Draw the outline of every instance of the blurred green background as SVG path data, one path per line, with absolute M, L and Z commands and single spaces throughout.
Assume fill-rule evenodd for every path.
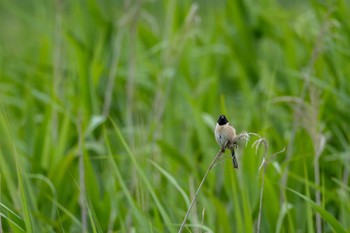
M 256 137 L 252 136 L 246 147 L 241 147 L 238 152 L 240 168 L 235 171 L 229 159 L 214 167 L 205 181 L 183 232 L 258 232 L 324 232 L 350 232 L 349 144 L 350 94 L 350 2 L 346 0 L 330 1 L 234 1 L 138 0 L 38 1 L 1 0 L 0 8 L 0 232 L 177 232 L 198 186 L 219 148 L 215 140 L 213 131 L 219 114 L 225 114 L 237 130 L 257 133 L 269 141 L 268 164 L 265 173 L 259 169 L 265 150 L 252 148 Z M 261 212 L 258 206 L 263 192 Z

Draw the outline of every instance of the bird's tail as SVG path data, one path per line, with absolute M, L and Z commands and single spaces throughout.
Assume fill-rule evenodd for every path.
M 238 169 L 238 163 L 236 158 L 234 149 L 232 149 L 231 152 L 232 157 L 233 165 L 235 169 Z

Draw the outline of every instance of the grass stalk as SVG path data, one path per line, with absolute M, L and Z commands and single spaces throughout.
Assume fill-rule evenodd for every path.
M 3 233 L 2 224 L 2 217 L 0 213 L 0 233 Z M 0 173 L 0 204 L 1 202 L 1 195 L 2 191 L 1 189 L 2 185 L 1 187 L 2 184 L 1 181 L 2 177 Z
M 322 51 L 324 38 L 329 31 L 330 27 L 330 16 L 334 10 L 334 7 L 330 7 L 325 15 L 325 19 L 321 27 L 314 46 L 312 49 L 312 53 L 308 65 L 303 73 L 304 79 L 304 83 L 302 91 L 300 95 L 299 102 L 295 106 L 293 123 L 289 145 L 287 150 L 287 154 L 285 160 L 287 163 L 285 168 L 281 179 L 280 200 L 281 204 L 287 200 L 285 200 L 284 189 L 281 187 L 285 187 L 288 181 L 289 167 L 289 162 L 292 156 L 293 152 L 293 148 L 294 142 L 296 138 L 297 129 L 305 114 L 305 110 L 306 102 L 305 102 L 307 91 L 309 91 L 312 96 L 313 86 L 310 85 L 311 76 L 313 72 L 316 61 L 319 57 Z M 314 167 L 315 181 L 316 185 L 319 185 L 319 159 L 316 155 L 314 162 Z M 320 215 L 316 212 L 316 233 L 322 233 L 322 221 Z M 321 205 L 321 195 L 319 190 L 315 190 L 316 203 Z M 309 128 L 313 126 L 317 121 L 317 119 L 312 119 L 312 121 L 305 124 L 304 128 Z M 315 134 L 311 133 L 311 137 L 315 145 Z
M 133 127 L 134 123 L 134 109 L 136 82 L 137 58 L 137 51 L 136 47 L 137 35 L 137 27 L 140 15 L 141 2 L 136 0 L 135 5 L 130 5 L 129 8 L 134 11 L 131 19 L 129 23 L 129 38 L 128 61 L 127 59 L 128 67 L 128 76 L 126 86 L 126 118 L 127 125 L 132 132 Z M 135 146 L 135 139 L 132 133 L 129 133 L 128 141 L 132 146 L 133 149 Z
M 178 233 L 180 233 L 182 232 L 189 215 L 194 204 L 195 203 L 200 190 L 201 190 L 202 187 L 206 178 L 211 170 L 214 166 L 216 161 L 220 158 L 223 153 L 223 150 L 220 149 L 220 150 L 216 155 L 212 161 L 204 176 L 203 177 L 201 182 L 195 193 L 195 194 L 192 200 L 184 218 L 179 230 Z
M 262 208 L 263 199 L 264 187 L 264 179 L 266 171 L 267 164 L 267 160 L 268 144 L 266 140 L 267 139 L 262 138 L 255 142 L 256 144 L 256 150 L 257 150 L 261 142 L 264 146 L 264 152 L 263 159 L 262 163 L 260 167 L 261 168 L 263 169 L 262 174 L 261 181 L 261 185 L 259 203 L 259 211 L 257 225 L 257 233 L 261 232 L 260 231 L 261 224 Z
M 121 50 L 121 45 L 123 37 L 124 32 L 123 29 L 119 28 L 120 32 L 118 30 L 116 37 L 115 42 L 113 45 L 113 52 L 111 66 L 108 77 L 108 81 L 107 83 L 106 90 L 104 98 L 103 110 L 103 114 L 106 118 L 109 114 L 110 106 L 111 106 L 113 90 L 117 72 L 117 67 L 118 67 Z
M 55 28 L 54 35 L 53 68 L 53 97 L 55 100 L 60 98 L 60 92 L 59 94 L 61 80 L 62 78 L 62 71 L 61 67 L 62 61 L 62 35 L 61 37 L 62 31 L 62 0 L 56 0 L 55 3 Z M 54 107 L 52 110 L 52 130 L 51 132 L 54 143 L 56 143 L 58 139 L 58 118 L 57 109 L 56 111 Z
M 192 200 L 189 207 L 183 220 L 179 230 L 178 233 L 180 233 L 182 232 L 186 222 L 193 207 L 193 206 L 197 199 L 197 197 L 203 185 L 205 180 L 209 173 L 216 164 L 217 161 L 225 151 L 225 149 L 238 147 L 238 143 L 239 144 L 243 141 L 247 141 L 249 137 L 249 133 L 242 133 L 238 135 L 237 135 L 232 144 L 229 144 L 222 148 L 220 150 L 216 155 L 209 166 L 209 167 L 204 175 L 200 184 L 198 187 Z
M 85 174 L 84 158 L 83 149 L 83 137 L 82 128 L 81 124 L 82 124 L 81 120 L 81 116 L 79 113 L 77 125 L 78 135 L 78 148 L 79 168 L 79 185 L 80 189 L 79 202 L 81 210 L 81 212 L 82 232 L 85 233 L 87 232 L 87 209 L 85 204 L 86 198 Z
M 259 201 L 259 210 L 257 224 L 257 231 L 255 232 L 259 233 L 261 229 L 262 206 L 263 202 L 264 184 L 264 179 L 266 172 L 267 167 L 270 162 L 276 155 L 281 153 L 285 151 L 285 149 L 281 150 L 281 151 L 274 154 L 268 159 L 267 157 L 268 155 L 268 143 L 266 139 L 265 138 L 261 138 L 254 142 L 253 147 L 255 144 L 256 148 L 256 154 L 260 144 L 263 144 L 264 148 L 264 152 L 262 162 L 259 168 L 260 171 L 262 168 L 261 185 Z

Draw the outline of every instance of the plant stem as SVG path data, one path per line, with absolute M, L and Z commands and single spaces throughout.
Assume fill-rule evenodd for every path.
M 82 232 L 85 233 L 87 232 L 87 211 L 85 203 L 86 199 L 86 195 L 85 176 L 84 155 L 83 152 L 83 140 L 82 125 L 81 127 L 82 122 L 81 118 L 81 114 L 79 111 L 77 127 L 78 133 L 78 148 L 79 168 L 79 183 L 80 189 L 79 202 L 81 209 Z
M 260 231 L 261 222 L 262 208 L 263 199 L 264 187 L 264 178 L 266 170 L 267 164 L 268 164 L 267 160 L 268 144 L 265 138 L 262 138 L 258 140 L 257 149 L 259 145 L 261 142 L 264 146 L 265 151 L 264 152 L 262 165 L 263 167 L 261 184 L 260 197 L 259 210 L 257 226 L 257 233 L 261 232 Z
M 179 230 L 178 233 L 181 233 L 185 225 L 186 221 L 187 220 L 191 210 L 197 198 L 199 192 L 204 182 L 210 171 L 214 165 L 216 161 L 221 155 L 223 152 L 221 149 L 214 158 L 205 174 L 199 186 L 191 203 L 184 218 Z

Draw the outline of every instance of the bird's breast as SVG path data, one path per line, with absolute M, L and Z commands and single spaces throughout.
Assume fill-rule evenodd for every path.
M 232 141 L 234 139 L 235 135 L 235 129 L 231 126 L 229 124 L 223 125 L 218 125 L 217 123 L 215 130 L 215 137 L 218 144 L 222 147 L 226 145 L 228 141 Z

